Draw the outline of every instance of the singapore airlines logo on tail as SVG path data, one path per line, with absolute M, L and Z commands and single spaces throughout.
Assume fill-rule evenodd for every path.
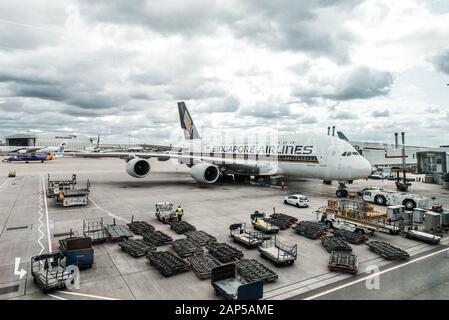
M 187 131 L 188 135 L 188 137 L 192 137 L 193 130 L 193 126 L 192 121 L 189 115 L 189 113 L 185 112 L 184 115 L 184 120 L 185 130 Z

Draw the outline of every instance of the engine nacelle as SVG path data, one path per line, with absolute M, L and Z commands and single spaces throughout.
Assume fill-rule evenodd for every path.
M 136 178 L 143 178 L 147 176 L 150 172 L 150 168 L 151 168 L 149 163 L 147 160 L 136 157 L 131 159 L 126 163 L 126 170 L 129 175 Z
M 198 182 L 202 183 L 206 183 L 210 184 L 215 183 L 218 179 L 220 175 L 220 171 L 218 167 L 209 163 L 201 162 L 192 166 L 190 172 L 191 176 Z

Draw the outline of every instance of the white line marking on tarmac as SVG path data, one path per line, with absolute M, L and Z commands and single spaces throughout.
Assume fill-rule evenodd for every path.
M 131 222 L 118 216 L 109 211 L 104 209 L 100 207 L 90 198 L 89 197 L 89 201 L 91 201 L 94 206 L 98 209 L 106 213 L 110 216 L 116 219 L 123 221 L 127 223 L 129 223 Z
M 96 299 L 109 300 L 120 300 L 120 299 L 108 297 L 95 295 L 86 294 L 78 293 L 67 291 L 59 291 L 59 293 L 63 293 L 65 294 L 79 296 L 92 298 Z
M 69 300 L 52 294 L 46 294 L 49 296 L 59 300 Z
M 43 187 L 42 186 L 39 182 L 40 187 L 39 188 L 38 209 L 39 207 L 38 212 L 39 216 L 38 220 L 40 223 L 38 230 L 40 233 L 41 234 L 37 241 L 41 248 L 41 250 L 39 253 L 39 255 L 41 255 L 45 248 L 42 243 L 41 241 L 44 235 L 43 231 L 42 233 L 43 222 L 42 220 L 43 216 L 43 212 L 42 214 L 43 208 L 43 198 L 42 200 L 43 194 L 41 188 Z
M 379 276 L 382 274 L 398 269 L 408 265 L 431 257 L 444 252 L 449 251 L 449 247 L 444 249 L 440 250 L 426 255 L 396 266 L 388 268 L 377 273 L 374 273 L 361 278 L 356 280 L 328 290 L 306 298 L 303 300 L 312 300 L 328 294 L 339 290 L 353 285 L 367 280 L 368 279 Z
M 42 180 L 43 196 L 45 207 L 46 217 L 46 221 L 47 233 L 48 243 L 49 253 L 52 253 L 51 239 L 50 228 L 49 220 L 48 207 L 46 193 L 44 179 L 42 175 L 41 176 Z

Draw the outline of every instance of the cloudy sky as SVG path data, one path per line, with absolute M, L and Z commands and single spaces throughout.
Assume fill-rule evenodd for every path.
M 100 132 L 107 142 L 127 142 L 130 133 L 134 142 L 168 143 L 180 134 L 176 104 L 180 100 L 186 101 L 195 122 L 203 130 L 228 130 L 237 131 L 275 127 L 284 132 L 308 134 L 312 132 L 325 133 L 328 125 L 334 125 L 354 140 L 392 142 L 394 131 L 406 131 L 409 144 L 432 146 L 449 144 L 449 60 L 449 2 L 445 0 L 302 0 L 234 0 L 224 1 L 196 0 L 96 0 L 21 1 L 1 0 L 0 8 L 0 137 L 26 130 L 47 132 L 62 131 L 96 136 Z

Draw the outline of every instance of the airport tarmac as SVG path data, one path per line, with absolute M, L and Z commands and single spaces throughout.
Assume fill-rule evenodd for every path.
M 88 159 L 66 157 L 60 160 L 43 163 L 0 163 L 0 299 L 217 299 L 209 280 L 201 280 L 191 271 L 166 278 L 151 266 L 145 258 L 133 258 L 121 251 L 117 243 L 95 245 L 95 265 L 90 269 L 81 271 L 79 290 L 57 291 L 45 296 L 33 282 L 30 270 L 30 258 L 41 253 L 58 250 L 58 241 L 72 229 L 77 235 L 82 235 L 83 219 L 103 217 L 106 223 L 111 223 L 114 216 L 119 224 L 129 222 L 132 218 L 146 221 L 175 239 L 182 238 L 154 217 L 155 203 L 167 201 L 182 205 L 185 211 L 184 219 L 200 230 L 210 233 L 219 240 L 237 247 L 244 252 L 245 258 L 255 258 L 279 274 L 278 281 L 264 285 L 264 299 L 308 298 L 317 292 L 359 279 L 368 267 L 373 266 L 386 270 L 394 265 L 370 251 L 366 245 L 351 245 L 359 259 L 359 277 L 332 272 L 327 269 L 329 255 L 318 240 L 311 240 L 295 234 L 291 229 L 280 231 L 279 239 L 287 244 L 298 244 L 298 258 L 293 266 L 278 268 L 261 258 L 257 250 L 248 250 L 231 242 L 228 228 L 231 223 L 246 222 L 250 227 L 250 214 L 257 210 L 271 213 L 273 209 L 296 217 L 300 220 L 316 220 L 315 210 L 326 204 L 329 197 L 334 197 L 336 184 L 326 185 L 316 180 L 290 181 L 285 189 L 244 184 L 198 185 L 189 175 L 188 168 L 169 161 L 163 162 L 151 161 L 152 171 L 149 177 L 142 179 L 131 178 L 125 171 L 124 162 L 119 159 Z M 54 199 L 45 198 L 44 191 L 48 172 L 54 178 L 70 178 L 72 173 L 76 173 L 79 185 L 83 185 L 88 178 L 92 182 L 89 206 L 63 208 L 55 206 Z M 447 238 L 443 239 L 442 244 L 434 246 L 392 235 L 377 233 L 370 239 L 388 241 L 408 251 L 411 257 L 410 261 L 447 248 Z M 414 183 L 411 191 L 434 198 L 445 206 L 449 206 L 448 192 L 437 185 Z M 283 198 L 293 192 L 301 192 L 309 197 L 311 204 L 309 208 L 299 208 L 283 205 Z M 392 188 L 394 183 L 390 181 L 360 180 L 349 186 L 352 191 L 368 185 L 381 185 Z M 413 281 L 414 274 L 422 273 L 422 269 L 412 263 L 406 266 L 409 278 Z M 362 282 L 358 282 L 351 298 L 358 299 L 365 297 Z M 14 271 L 16 258 L 20 258 L 20 268 L 28 271 L 21 281 Z M 446 260 L 434 265 L 426 263 L 437 274 Z M 8 169 L 16 169 L 17 178 L 7 178 Z M 171 246 L 162 246 L 158 250 L 171 250 Z M 393 269 L 391 275 L 405 269 Z M 341 298 L 334 290 L 332 298 Z M 389 284 L 394 283 L 395 277 L 390 276 Z M 414 291 L 419 298 L 420 294 L 418 286 Z M 375 297 L 376 292 L 370 290 L 370 297 Z M 400 294 L 394 294 L 393 299 L 401 298 Z M 396 291 L 402 290 L 399 281 Z M 420 260 L 415 263 L 421 265 L 425 260 Z M 351 290 L 351 286 L 345 286 L 344 290 Z

